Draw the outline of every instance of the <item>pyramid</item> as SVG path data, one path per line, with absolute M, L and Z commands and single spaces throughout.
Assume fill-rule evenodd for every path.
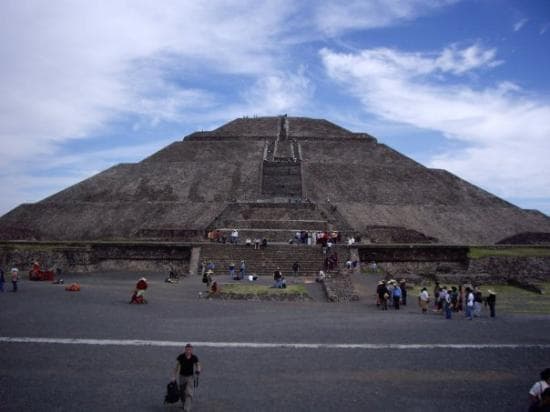
M 171 144 L 138 163 L 117 165 L 36 203 L 21 205 L 0 218 L 0 238 L 4 240 L 121 240 L 196 241 L 205 239 L 206 233 L 214 229 L 227 230 L 238 228 L 251 237 L 260 236 L 283 242 L 297 230 L 334 230 L 361 237 L 363 242 L 382 243 L 494 244 L 511 242 L 530 243 L 547 242 L 550 236 L 550 218 L 538 211 L 524 210 L 475 186 L 444 170 L 428 168 L 397 152 L 366 133 L 353 133 L 326 120 L 297 117 L 278 116 L 236 119 L 213 131 L 197 132 Z

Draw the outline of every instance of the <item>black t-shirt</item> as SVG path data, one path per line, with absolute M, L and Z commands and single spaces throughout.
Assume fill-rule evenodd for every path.
M 179 362 L 180 366 L 180 375 L 186 376 L 190 376 L 194 374 L 194 366 L 197 362 L 198 364 L 198 358 L 194 355 L 190 355 L 192 356 L 188 359 L 183 353 L 178 356 L 177 361 Z

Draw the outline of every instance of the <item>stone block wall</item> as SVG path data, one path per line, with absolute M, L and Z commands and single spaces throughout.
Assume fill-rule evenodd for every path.
M 65 272 L 92 272 L 105 270 L 112 271 L 149 271 L 164 272 L 174 268 L 181 273 L 188 273 L 191 253 L 191 245 L 185 245 L 150 243 L 76 242 L 62 242 L 58 243 L 46 242 L 2 242 L 0 246 L 0 265 L 6 270 L 12 267 L 18 267 L 24 276 L 31 269 L 33 261 L 38 261 L 43 269 L 61 268 Z

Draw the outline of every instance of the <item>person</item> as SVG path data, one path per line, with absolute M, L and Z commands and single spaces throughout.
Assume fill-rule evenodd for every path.
M 18 274 L 19 270 L 15 267 L 11 269 L 11 276 L 12 288 L 12 292 L 17 292 L 18 288 L 18 282 L 19 276 Z
M 445 316 L 446 319 L 451 319 L 452 311 L 452 295 L 450 291 L 445 288 L 444 287 L 444 292 L 443 301 Z
M 257 250 L 260 248 L 260 242 L 261 242 L 259 238 L 257 236 L 254 240 L 254 249 Z
M 487 298 L 485 300 L 485 306 L 489 306 L 490 312 L 490 317 L 494 318 L 495 316 L 496 295 L 496 294 L 493 290 L 489 289 Z
M 352 266 L 352 262 L 351 259 L 348 259 L 346 262 L 346 269 L 351 270 Z
M 382 303 L 382 299 L 383 293 L 380 292 L 382 292 L 382 288 L 384 284 L 384 281 L 380 281 L 377 283 L 376 294 L 376 305 L 379 309 Z
M 550 412 L 550 388 L 546 388 L 543 392 L 541 396 L 541 400 L 536 403 L 530 407 L 529 412 Z
M 459 285 L 458 288 L 458 302 L 456 310 L 456 312 L 460 312 L 463 311 L 464 307 L 464 298 L 465 298 L 464 294 L 464 290 L 462 285 Z
M 324 282 L 326 276 L 325 272 L 321 269 L 318 273 L 316 278 L 316 282 Z
M 386 285 L 388 297 L 389 302 L 392 307 L 393 305 L 393 294 L 395 287 L 395 283 L 394 285 L 395 280 L 392 279 L 388 281 Z
M 294 276 L 295 278 L 298 274 L 300 269 L 300 265 L 298 261 L 295 261 L 292 266 L 292 268 Z
M 466 302 L 465 315 L 469 320 L 473 320 L 474 300 L 474 295 L 471 288 L 467 286 L 466 291 Z
M 231 262 L 229 265 L 229 274 L 230 278 L 235 280 L 236 268 L 236 266 L 234 262 Z
M 4 285 L 5 281 L 4 272 L 2 268 L 0 268 L 0 292 L 4 292 Z
M 381 310 L 388 310 L 387 301 L 389 297 L 389 292 L 386 285 L 384 281 L 380 281 L 377 288 L 378 300 L 379 301 Z
M 478 289 L 480 288 L 476 286 L 474 289 L 474 306 L 473 315 L 476 317 L 480 317 L 483 300 L 483 296 L 481 290 Z
M 440 292 L 441 288 L 439 282 L 436 281 L 434 287 L 433 291 L 434 301 L 434 310 L 437 311 L 441 311 L 442 307 L 442 303 L 440 297 Z
M 240 279 L 244 279 L 246 270 L 246 265 L 244 260 L 241 260 L 240 267 Z
M 202 281 L 206 284 L 207 289 L 210 290 L 213 278 L 212 277 L 214 273 L 212 270 L 208 270 L 203 277 Z
M 184 352 L 177 357 L 177 363 L 174 372 L 174 382 L 179 377 L 180 394 L 184 410 L 188 412 L 191 411 L 191 405 L 194 394 L 194 389 L 198 381 L 198 377 L 201 372 L 201 365 L 197 356 L 193 354 L 193 346 L 189 343 L 185 345 Z
M 235 228 L 231 233 L 231 243 L 234 244 L 238 244 L 238 238 L 239 236 L 238 229 Z
M 393 295 L 393 303 L 394 309 L 399 310 L 400 308 L 400 301 L 402 296 L 402 292 L 400 286 L 396 283 L 398 282 L 394 282 Z
M 427 290 L 426 287 L 423 287 L 419 295 L 418 300 L 423 314 L 426 314 L 427 312 L 429 301 L 429 295 Z
M 263 238 L 261 244 L 261 248 L 267 248 L 268 243 L 267 238 Z
M 533 385 L 529 391 L 529 405 L 530 409 L 536 405 L 542 399 L 542 395 L 545 390 L 550 387 L 550 368 L 547 368 L 540 372 L 540 380 Z
M 458 312 L 458 305 L 459 295 L 457 289 L 457 287 L 453 286 L 452 286 L 450 294 L 451 301 L 451 305 L 452 309 L 454 312 Z
M 279 267 L 276 267 L 278 268 L 274 271 L 274 275 L 273 277 L 275 282 L 274 285 L 275 288 L 281 288 L 282 286 L 282 281 L 283 277 L 282 272 L 281 272 Z
M 401 279 L 400 281 L 401 295 L 401 304 L 404 306 L 408 305 L 407 304 L 407 292 L 406 281 L 405 279 Z
M 145 277 L 141 277 L 136 284 L 136 286 L 131 298 L 130 304 L 142 304 L 147 303 L 146 299 L 145 298 L 145 290 L 147 289 L 148 285 L 147 281 Z

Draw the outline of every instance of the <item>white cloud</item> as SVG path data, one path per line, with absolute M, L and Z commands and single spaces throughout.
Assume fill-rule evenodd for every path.
M 431 166 L 449 170 L 502 196 L 529 197 L 550 197 L 550 176 L 548 172 L 548 160 L 550 156 L 550 125 L 547 120 L 550 116 L 550 105 L 546 102 L 527 95 L 513 83 L 504 82 L 491 88 L 475 89 L 469 86 L 465 77 L 458 77 L 459 82 L 441 83 L 441 73 L 446 71 L 447 75 L 462 75 L 474 69 L 482 69 L 496 65 L 495 50 L 483 50 L 478 45 L 462 50 L 451 48 L 437 54 L 404 53 L 397 50 L 381 49 L 366 50 L 356 54 L 343 54 L 324 49 L 321 54 L 328 75 L 347 86 L 348 90 L 360 99 L 366 111 L 387 120 L 406 123 L 416 127 L 438 131 L 448 138 L 464 142 L 467 146 L 464 150 L 440 154 L 431 161 Z
M 333 0 L 326 0 L 318 3 L 315 13 L 315 22 L 318 29 L 322 32 L 329 35 L 337 35 L 343 31 L 359 29 L 367 29 L 383 27 L 395 24 L 401 21 L 412 20 L 412 19 L 441 7 L 458 2 L 455 0 L 373 0 L 369 1 L 359 0 L 353 0 L 345 2 L 345 6 L 341 1 Z
M 528 22 L 528 20 L 527 18 L 523 18 L 514 24 L 513 27 L 514 32 L 516 32 L 522 29 L 524 25 Z
M 32 2 L 3 2 L 0 8 L 4 17 L 0 32 L 0 51 L 3 61 L 0 71 L 0 151 L 9 157 L 0 160 L 0 167 L 6 165 L 9 160 L 27 155 L 47 155 L 53 152 L 56 143 L 69 139 L 84 137 L 122 113 L 135 111 L 139 116 L 151 115 L 153 119 L 174 118 L 191 106 L 213 104 L 206 91 L 165 84 L 162 77 L 166 64 L 181 70 L 202 68 L 227 73 L 254 74 L 269 72 L 276 65 L 277 45 L 272 39 L 284 19 L 284 4 L 272 2 L 261 5 L 251 2 L 241 2 L 229 8 L 216 1 L 203 5 L 193 2 L 167 1 L 160 5 L 149 2 Z
M 135 129 L 164 122 L 183 122 L 187 117 L 204 124 L 217 124 L 232 114 L 273 113 L 302 110 L 311 100 L 314 88 L 304 69 L 298 69 L 291 48 L 297 44 L 355 29 L 386 26 L 424 14 L 455 1 L 436 0 L 392 1 L 371 0 L 342 6 L 333 0 L 311 3 L 295 3 L 290 0 L 240 1 L 213 0 L 208 2 L 167 0 L 160 3 L 143 0 L 81 1 L 58 0 L 53 2 L 27 0 L 23 2 L 8 1 L 0 2 L 0 54 L 2 58 L 0 71 L 0 171 L 24 168 L 29 172 L 52 159 L 65 158 L 63 146 L 68 140 L 93 138 L 105 132 L 111 123 L 129 115 L 135 120 Z M 204 82 L 198 87 L 191 77 L 197 73 L 238 77 L 247 81 L 239 82 L 231 92 L 242 101 L 227 101 Z M 30 199 L 29 194 L 20 189 L 21 196 L 10 196 L 12 206 Z M 52 186 L 42 181 L 41 187 L 62 188 L 59 178 L 52 177 Z M 16 172 L 10 175 L 13 182 L 20 181 Z M 133 133 L 129 132 L 125 138 L 132 144 Z M 10 185 L 9 178 L 0 182 L 3 186 Z M 47 169 L 41 168 L 43 177 L 49 175 Z M 36 200 L 43 196 L 34 190 Z
M 305 68 L 301 68 L 297 73 L 279 73 L 260 78 L 253 87 L 248 90 L 245 94 L 246 106 L 244 110 L 263 115 L 276 114 L 287 112 L 295 112 L 303 109 L 309 100 L 313 93 L 313 87 L 305 72 Z

